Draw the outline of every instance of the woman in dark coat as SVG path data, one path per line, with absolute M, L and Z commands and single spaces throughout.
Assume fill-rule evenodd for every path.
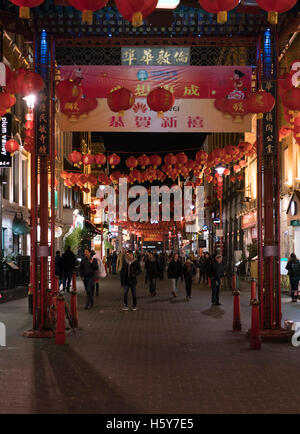
M 187 259 L 183 267 L 183 274 L 185 282 L 186 290 L 186 298 L 187 300 L 191 299 L 191 297 L 192 283 L 195 277 L 196 273 L 196 268 L 194 264 L 189 257 Z
M 182 276 L 182 263 L 180 259 L 179 260 L 179 256 L 176 252 L 176 254 L 174 254 L 172 259 L 169 264 L 168 269 L 168 278 L 171 279 L 172 283 L 172 293 L 174 297 L 177 297 L 178 287 L 178 279 L 183 277 Z
M 286 268 L 288 271 L 288 273 L 290 280 L 292 302 L 297 302 L 298 287 L 300 279 L 300 263 L 295 254 L 291 252 L 290 258 L 287 264 Z

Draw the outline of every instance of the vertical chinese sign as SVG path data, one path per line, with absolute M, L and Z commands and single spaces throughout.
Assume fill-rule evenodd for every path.
M 10 139 L 11 137 L 11 129 L 12 123 L 11 114 L 8 113 L 3 116 L 2 117 L 0 122 L 1 124 L 1 149 L 0 164 L 0 168 L 3 167 L 11 167 L 11 163 L 12 161 L 10 153 L 6 151 L 5 147 L 6 141 Z
M 277 133 L 276 110 L 276 104 L 271 112 L 264 113 L 262 122 L 263 132 L 263 155 L 277 155 L 278 150 L 277 149 Z M 272 80 L 263 83 L 263 89 L 268 92 L 272 94 L 277 102 L 276 93 L 276 82 Z
M 37 155 L 41 156 L 42 155 L 49 155 L 49 131 L 50 127 L 49 110 L 49 89 L 47 85 L 39 96 L 39 102 L 37 106 L 36 115 L 36 137 Z

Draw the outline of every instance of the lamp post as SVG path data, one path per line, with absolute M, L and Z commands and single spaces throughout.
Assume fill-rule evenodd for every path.
M 220 231 L 223 231 L 222 214 L 222 191 L 220 195 L 218 191 L 219 209 L 220 225 L 219 227 Z M 220 184 L 220 188 L 218 185 L 218 189 L 223 190 L 223 176 L 225 169 L 224 167 L 220 165 L 221 166 L 216 167 L 216 171 L 221 178 L 222 182 Z M 220 252 L 222 256 L 223 254 L 223 233 L 220 237 Z

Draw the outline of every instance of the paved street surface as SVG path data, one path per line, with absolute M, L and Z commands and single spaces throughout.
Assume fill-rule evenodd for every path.
M 84 310 L 85 298 L 82 286 L 79 281 L 79 329 L 75 336 L 69 332 L 66 346 L 56 346 L 54 339 L 31 339 L 22 337 L 23 331 L 31 327 L 31 317 L 28 312 L 26 299 L 0 304 L 0 320 L 7 325 L 7 347 L 0 347 L 0 413 L 178 413 L 300 413 L 300 348 L 295 348 L 289 343 L 264 343 L 261 351 L 250 350 L 246 332 L 250 325 L 249 291 L 243 290 L 241 298 L 241 314 L 243 331 L 236 333 L 231 332 L 233 298 L 230 292 L 222 291 L 220 300 L 223 306 L 211 306 L 209 288 L 205 285 L 194 284 L 191 302 L 186 302 L 182 283 L 178 298 L 172 300 L 169 281 L 159 282 L 157 296 L 152 299 L 143 283 L 144 276 L 140 276 L 138 290 L 138 311 L 122 312 L 122 290 L 117 276 L 111 276 L 101 282 L 100 296 L 95 298 L 95 307 L 88 311 Z M 283 319 L 300 320 L 300 303 L 290 304 L 290 298 L 283 296 Z

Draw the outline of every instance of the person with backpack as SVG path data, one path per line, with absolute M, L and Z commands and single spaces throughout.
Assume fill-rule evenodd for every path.
M 105 268 L 101 259 L 100 252 L 98 252 L 92 251 L 91 256 L 96 259 L 98 266 L 98 268 L 95 273 L 95 282 L 96 296 L 99 296 L 99 284 L 100 278 L 105 278 L 106 276 L 106 272 Z
M 297 302 L 298 289 L 298 285 L 300 280 L 300 263 L 295 254 L 291 253 L 289 260 L 286 267 L 289 276 L 291 288 L 291 298 L 292 298 L 291 302 Z

